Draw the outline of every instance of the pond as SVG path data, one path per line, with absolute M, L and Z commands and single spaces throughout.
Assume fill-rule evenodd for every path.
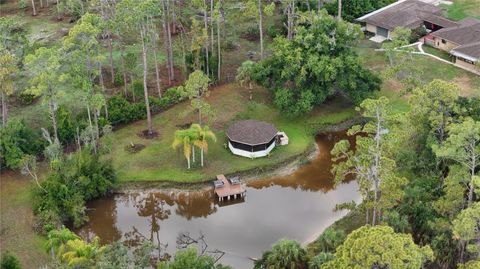
M 129 246 L 136 246 L 143 240 L 149 240 L 165 247 L 168 253 L 173 253 L 177 245 L 178 234 L 187 232 L 192 237 L 197 238 L 202 234 L 210 250 L 218 249 L 226 253 L 220 261 L 235 268 L 241 269 L 254 267 L 251 258 L 257 258 L 275 242 L 283 237 L 305 243 L 313 240 L 327 227 L 347 213 L 346 211 L 333 212 L 336 204 L 360 199 L 355 181 L 346 182 L 333 190 L 333 178 L 330 172 L 331 162 L 329 153 L 335 142 L 347 138 L 346 133 L 325 133 L 316 138 L 319 149 L 318 157 L 287 176 L 261 179 L 248 182 L 246 198 L 219 204 L 212 191 L 178 192 L 136 192 L 116 195 L 112 197 L 94 201 L 88 205 L 89 222 L 76 231 L 83 239 L 91 239 L 95 235 L 100 237 L 103 243 L 110 243 L 117 240 L 125 241 Z

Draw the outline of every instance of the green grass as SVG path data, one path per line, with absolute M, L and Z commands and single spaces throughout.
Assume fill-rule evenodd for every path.
M 472 17 L 479 18 L 480 20 L 480 4 L 478 0 L 454 0 L 454 3 L 451 5 L 442 5 L 442 8 L 446 10 L 447 17 L 453 20 L 459 20 L 463 19 L 467 17 Z
M 31 190 L 34 186 L 31 179 L 12 172 L 2 172 L 1 176 L 0 185 L 0 252 L 8 250 L 18 258 L 24 268 L 37 268 L 48 260 L 48 256 L 44 249 L 45 237 L 39 235 L 34 232 L 33 227 L 34 219 L 31 207 L 32 201 Z
M 282 115 L 268 102 L 269 96 L 265 90 L 260 88 L 255 90 L 253 103 L 248 101 L 248 92 L 236 84 L 227 84 L 214 90 L 208 99 L 209 103 L 217 110 L 217 118 L 209 124 L 215 132 L 218 139 L 216 143 L 211 142 L 206 157 L 206 168 L 195 167 L 190 170 L 186 170 L 186 161 L 182 153 L 172 149 L 173 133 L 177 129 L 176 125 L 195 122 L 195 115 L 181 116 L 187 108 L 188 102 L 180 104 L 154 117 L 154 126 L 160 133 L 159 138 L 150 140 L 140 138 L 137 134 L 146 128 L 145 120 L 138 122 L 114 132 L 114 144 L 112 150 L 112 162 L 118 173 L 121 181 L 156 181 L 193 182 L 210 179 L 221 173 L 227 174 L 277 164 L 292 157 L 303 153 L 314 143 L 314 137 L 308 127 L 312 125 L 320 125 L 340 122 L 354 116 L 355 112 L 352 105 L 346 105 L 343 100 L 336 100 L 319 108 L 307 116 L 296 119 L 289 119 Z M 254 160 L 233 155 L 225 146 L 227 142 L 224 131 L 233 120 L 247 118 L 262 120 L 274 123 L 278 129 L 286 132 L 290 139 L 290 145 L 275 148 L 269 157 Z M 132 142 L 146 145 L 145 149 L 137 153 L 128 153 L 124 148 Z
M 451 61 L 452 58 L 448 52 L 438 49 L 435 48 L 427 45 L 425 45 L 424 47 L 423 45 L 423 50 L 427 53 L 431 54 L 448 61 Z

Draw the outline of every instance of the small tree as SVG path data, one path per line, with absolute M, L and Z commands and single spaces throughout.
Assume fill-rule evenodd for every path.
M 249 98 L 251 101 L 253 97 L 252 92 L 254 79 L 251 77 L 253 76 L 255 71 L 256 71 L 256 65 L 257 64 L 252 61 L 248 60 L 244 62 L 243 62 L 239 68 L 237 70 L 236 79 L 237 83 L 238 81 L 242 87 L 248 87 L 250 95 Z
M 264 253 L 261 259 L 255 262 L 255 268 L 280 268 L 293 269 L 306 268 L 307 264 L 307 255 L 306 251 L 302 248 L 298 242 L 291 240 L 282 239 L 273 245 L 271 250 Z
M 198 112 L 198 123 L 202 125 L 202 117 L 205 115 L 212 114 L 212 110 L 210 105 L 202 98 L 209 95 L 208 87 L 210 81 L 209 77 L 199 70 L 197 70 L 190 74 L 188 79 L 183 86 L 179 88 L 179 91 L 182 92 L 183 97 L 189 98 L 191 101 L 191 107 Z
M 192 141 L 193 135 L 191 131 L 189 130 L 176 130 L 174 136 L 174 140 L 172 144 L 173 149 L 181 148 L 185 157 L 187 161 L 187 166 L 189 170 L 191 168 L 190 159 L 190 158 L 192 154 Z

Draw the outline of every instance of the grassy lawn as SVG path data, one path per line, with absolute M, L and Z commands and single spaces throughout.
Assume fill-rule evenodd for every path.
M 112 161 L 119 174 L 120 181 L 154 181 L 159 180 L 181 182 L 191 182 L 213 178 L 217 174 L 224 173 L 226 174 L 265 166 L 281 162 L 295 155 L 302 153 L 313 144 L 314 139 L 309 126 L 318 126 L 324 123 L 337 123 L 352 117 L 355 113 L 353 106 L 346 104 L 344 100 L 334 100 L 320 107 L 309 115 L 301 118 L 292 120 L 284 117 L 268 102 L 269 96 L 265 89 L 259 88 L 255 89 L 253 102 L 248 102 L 248 91 L 235 84 L 227 84 L 214 90 L 208 98 L 209 103 L 217 110 L 217 116 L 210 124 L 217 136 L 218 141 L 210 144 L 208 153 L 206 157 L 206 168 L 197 167 L 187 170 L 183 154 L 172 149 L 173 134 L 178 125 L 195 122 L 196 115 L 181 116 L 187 108 L 188 102 L 180 104 L 165 112 L 154 117 L 154 126 L 161 133 L 157 139 L 147 140 L 136 135 L 147 127 L 145 121 L 138 122 L 114 132 L 114 143 L 112 151 Z M 273 122 L 278 129 L 286 132 L 290 139 L 290 145 L 275 148 L 270 157 L 252 160 L 247 158 L 235 156 L 226 148 L 225 130 L 233 120 L 249 118 Z M 132 142 L 146 145 L 145 149 L 137 153 L 128 153 L 124 148 Z
M 480 76 L 479 76 L 455 66 L 443 63 L 428 56 L 420 55 L 413 55 L 413 60 L 422 73 L 423 82 L 427 83 L 435 79 L 441 79 L 458 84 L 459 85 L 463 96 L 469 96 L 480 97 Z M 388 64 L 388 61 L 384 54 L 385 53 L 375 51 L 372 44 L 370 44 L 363 42 L 354 50 L 359 54 L 363 61 L 365 66 L 375 71 L 380 72 L 386 68 Z M 394 99 L 394 102 L 401 106 L 404 101 L 403 98 L 397 99 L 398 95 L 401 91 L 403 87 L 401 83 L 394 79 L 384 81 L 382 88 L 382 94 Z M 428 52 L 428 47 L 424 45 L 424 49 Z
M 48 256 L 44 249 L 45 238 L 36 234 L 33 229 L 33 215 L 31 207 L 31 189 L 34 185 L 29 177 L 24 177 L 16 173 L 7 171 L 1 173 L 0 188 L 0 252 L 8 250 L 17 257 L 21 261 L 23 268 L 36 268 L 40 265 L 46 263 Z
M 448 52 L 438 49 L 435 48 L 427 45 L 424 45 L 423 48 L 423 50 L 427 53 L 434 55 L 448 61 L 451 61 L 452 59 L 452 58 Z
M 480 4 L 479 0 L 454 0 L 452 5 L 442 5 L 442 6 L 446 11 L 447 17 L 453 20 L 459 20 L 463 19 L 467 17 L 475 17 L 480 19 Z

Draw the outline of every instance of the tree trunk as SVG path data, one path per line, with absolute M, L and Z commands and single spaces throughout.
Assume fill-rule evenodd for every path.
M 217 19 L 217 64 L 218 62 L 217 71 L 217 79 L 219 83 L 221 80 L 221 52 L 220 33 L 220 16 L 218 16 Z
M 93 133 L 93 126 L 91 118 L 91 114 L 90 107 L 87 100 L 87 113 L 89 122 L 90 130 L 92 131 L 91 136 L 93 146 L 94 154 L 97 154 L 97 149 L 95 145 L 95 137 Z
M 123 49 L 122 48 L 121 55 L 121 59 L 122 69 L 124 85 L 124 90 L 125 98 L 129 97 L 128 96 L 128 93 L 127 78 L 125 62 L 123 53 Z
M 187 158 L 187 166 L 189 170 L 191 167 L 190 162 L 190 158 Z
M 167 59 L 166 65 L 168 72 L 168 83 L 170 86 L 172 79 L 171 74 L 169 70 L 170 70 L 170 65 L 171 65 L 170 61 L 169 52 L 169 48 L 168 43 L 169 45 L 168 39 L 167 24 L 169 23 L 168 21 L 168 17 L 166 5 L 165 0 L 162 0 L 162 4 L 163 18 L 162 22 L 163 34 L 164 44 L 167 44 L 163 47 L 165 47 Z
M 43 5 L 43 0 L 40 0 L 40 8 L 41 8 L 45 7 Z
M 214 9 L 213 0 L 210 0 L 210 19 L 211 41 L 212 57 L 213 57 L 215 42 L 214 35 L 213 18 L 213 13 Z
M 475 144 L 473 144 L 471 145 L 472 151 L 471 162 L 470 174 L 471 172 L 471 178 L 469 184 L 468 204 L 468 207 L 471 207 L 473 202 L 474 188 L 475 190 L 474 182 L 475 172 L 477 155 L 475 153 Z
M 341 21 L 342 19 L 342 0 L 337 0 L 338 2 L 338 20 Z
M 135 91 L 133 84 L 134 79 L 133 81 L 133 76 L 134 75 L 130 74 L 131 85 L 132 91 L 132 99 L 135 104 L 136 100 Z
M 209 43 L 208 36 L 205 42 L 205 50 L 206 70 L 205 68 L 207 76 L 210 76 L 209 67 Z M 204 0 L 204 28 L 206 29 L 207 35 L 208 35 L 208 31 L 207 12 L 207 7 L 206 0 Z
M 8 111 L 6 98 L 7 98 L 5 93 L 2 92 L 1 95 L 2 114 L 2 123 L 3 127 L 5 127 L 7 123 L 8 119 Z
M 58 134 L 57 124 L 56 115 L 56 105 L 53 100 L 50 100 L 49 103 L 49 107 L 50 117 L 52 121 L 52 125 L 54 132 L 54 139 L 55 143 L 59 143 Z
M 105 98 L 106 94 L 105 89 L 103 76 L 102 67 L 101 63 L 99 61 L 99 79 L 101 84 L 102 94 Z M 104 106 L 105 112 L 105 118 L 108 119 L 108 107 L 106 101 L 105 103 L 105 108 Z
M 318 14 L 321 8 L 322 8 L 322 3 L 323 5 L 322 0 L 318 0 L 317 3 L 317 12 Z
M 159 99 L 160 98 L 162 97 L 161 88 L 161 82 L 160 77 L 158 64 L 157 57 L 157 44 L 156 37 L 154 37 L 153 44 L 153 52 L 155 65 L 156 83 L 156 87 Z
M 195 163 L 195 148 L 192 144 L 191 148 L 192 146 L 192 163 Z
M 259 20 L 259 25 L 260 43 L 260 57 L 262 60 L 264 56 L 264 52 L 263 35 L 263 13 L 262 4 L 262 0 L 258 0 L 258 4 Z
M 31 0 L 32 6 L 32 16 L 36 16 L 37 15 L 35 3 L 35 0 Z
M 173 49 L 172 44 L 171 27 L 169 22 L 167 25 L 168 44 L 168 54 L 170 62 L 169 68 L 170 74 L 172 80 L 175 80 L 174 68 Z M 167 10 L 168 16 L 170 13 L 170 1 L 167 1 Z
M 98 143 L 99 143 L 99 137 L 100 139 L 99 130 L 99 125 L 98 118 L 99 110 L 98 112 L 96 108 L 93 108 L 94 117 L 95 129 L 95 140 L 93 144 L 94 148 L 96 148 Z
M 147 47 L 145 43 L 146 34 L 146 30 L 144 25 L 142 25 L 140 30 L 142 41 L 142 46 L 143 70 L 143 80 L 144 96 L 146 108 L 147 117 L 148 133 L 148 134 L 152 134 L 153 130 L 151 114 L 148 96 L 147 75 L 148 70 L 147 55 Z
M 204 167 L 204 150 L 205 149 L 201 148 L 201 166 Z
M 110 68 L 111 78 L 111 83 L 114 84 L 115 80 L 114 67 L 113 60 L 113 56 L 112 39 L 112 35 L 113 34 L 109 33 L 108 43 L 109 57 Z
M 56 0 L 57 17 L 57 20 L 61 20 L 60 11 L 59 0 Z

